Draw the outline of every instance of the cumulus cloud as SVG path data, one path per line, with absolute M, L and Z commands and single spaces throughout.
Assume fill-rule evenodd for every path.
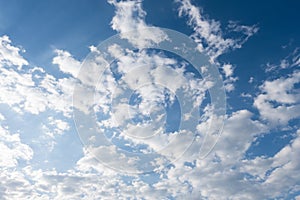
M 213 134 L 205 135 L 208 127 L 216 127 L 223 116 L 212 117 L 212 105 L 207 105 L 202 118 L 196 124 L 186 123 L 198 111 L 197 107 L 206 99 L 205 92 L 215 84 L 204 79 L 198 79 L 186 71 L 186 64 L 166 57 L 162 53 L 158 55 L 121 49 L 117 46 L 111 46 L 107 53 L 116 58 L 116 69 L 107 69 L 93 92 L 88 93 L 98 102 L 87 102 L 96 114 L 102 113 L 98 120 L 100 128 L 106 128 L 114 133 L 118 141 L 130 140 L 129 147 L 143 147 L 140 152 L 145 153 L 160 151 L 160 157 L 152 162 L 153 166 L 160 166 L 165 163 L 164 156 L 170 158 L 184 152 L 184 147 L 190 146 L 182 157 L 160 171 L 143 174 L 123 174 L 106 167 L 97 160 L 96 154 L 109 165 L 120 166 L 125 171 L 132 169 L 144 169 L 138 164 L 145 164 L 138 159 L 119 152 L 113 145 L 95 148 L 93 154 L 91 149 L 83 148 L 83 156 L 73 163 L 67 170 L 51 169 L 42 169 L 36 166 L 34 162 L 36 151 L 33 144 L 26 144 L 28 133 L 23 130 L 11 131 L 7 121 L 11 119 L 4 114 L 0 114 L 1 125 L 0 130 L 0 196 L 5 199 L 119 199 L 250 199 L 287 198 L 285 194 L 299 191 L 299 131 L 295 133 L 293 139 L 273 156 L 265 157 L 260 155 L 250 159 L 246 153 L 257 139 L 273 129 L 264 120 L 286 126 L 290 120 L 299 118 L 299 91 L 296 87 L 300 80 L 299 71 L 295 71 L 288 76 L 266 81 L 260 87 L 261 94 L 254 98 L 254 105 L 259 110 L 262 121 L 245 108 L 226 115 L 226 122 L 221 138 Z M 83 91 L 96 83 L 96 78 L 91 76 L 100 72 L 94 69 L 106 63 L 102 55 L 97 55 L 96 62 L 90 62 L 91 66 L 80 80 L 76 79 L 81 63 L 67 51 L 57 50 L 53 61 L 63 73 L 73 75 L 60 78 L 48 73 L 42 68 L 30 67 L 21 70 L 21 66 L 29 64 L 20 54 L 21 49 L 12 45 L 8 37 L 3 35 L 0 48 L 0 101 L 11 111 L 8 116 L 13 116 L 26 122 L 28 116 L 34 115 L 38 118 L 41 134 L 45 135 L 46 144 L 58 144 L 57 138 L 73 128 L 70 122 L 73 88 L 79 85 Z M 230 49 L 239 48 L 241 44 L 257 31 L 256 27 L 238 25 L 232 21 L 229 26 L 233 31 L 242 32 L 245 36 L 242 40 L 224 39 L 219 22 L 203 17 L 202 11 L 194 6 L 188 1 L 181 1 L 180 13 L 188 15 L 195 30 L 194 39 L 214 58 Z M 133 44 L 139 47 L 144 47 L 151 43 L 158 43 L 165 39 L 164 34 L 157 29 L 153 29 L 156 34 L 145 32 L 143 28 L 150 26 L 145 23 L 145 14 L 139 1 L 109 1 L 116 9 L 116 15 L 112 21 L 112 27 Z M 165 124 L 160 124 L 165 118 L 161 111 L 165 107 L 158 103 L 166 100 L 167 93 L 161 86 L 168 88 L 170 93 L 183 89 L 186 100 L 182 102 L 189 105 L 181 125 L 184 130 L 160 135 Z M 138 114 L 146 116 L 149 112 L 155 114 L 152 120 L 155 126 L 142 127 L 141 121 L 130 124 L 123 123 L 125 118 Z M 224 75 L 228 80 L 228 91 L 232 90 L 234 80 L 233 65 L 225 64 L 222 68 Z M 127 87 L 145 98 L 137 98 L 135 104 L 128 105 Z M 204 140 L 210 144 L 214 144 L 217 137 L 218 142 L 213 150 L 203 158 L 202 152 L 207 147 L 202 145 Z M 145 136 L 158 133 L 152 140 L 141 140 L 137 136 L 140 131 Z M 117 135 L 114 131 L 120 127 L 128 133 Z M 117 96 L 119 101 L 111 108 L 111 99 Z M 49 149 L 43 148 L 43 154 L 53 150 L 53 145 Z M 92 52 L 97 53 L 97 47 L 91 47 Z M 119 123 L 113 123 L 113 114 Z M 109 154 L 101 154 L 104 148 Z M 32 134 L 37 134 L 35 129 L 31 129 Z M 168 103 L 176 101 L 170 97 Z M 132 30 L 134 34 L 125 34 Z M 189 128 L 195 126 L 196 131 Z M 168 148 L 160 149 L 169 144 Z
M 290 191 L 299 191 L 300 178 L 299 173 L 297 173 L 300 169 L 300 162 L 297 158 L 300 152 L 300 130 L 298 130 L 296 138 L 289 144 L 283 148 L 271 159 L 273 162 L 271 166 L 272 172 L 267 176 L 266 180 L 263 185 L 266 189 L 270 189 L 275 190 L 268 195 L 274 198 L 277 196 L 283 196 Z
M 283 77 L 273 80 L 269 81 L 265 81 L 260 87 L 262 93 L 257 96 L 254 101 L 254 105 L 259 111 L 262 118 L 268 120 L 271 124 L 276 125 L 285 125 L 291 120 L 300 117 L 300 105 L 299 90 L 294 86 L 300 82 L 300 71 L 295 71 L 287 77 Z
M 225 75 L 224 80 L 224 86 L 226 90 L 226 91 L 230 92 L 234 90 L 235 87 L 234 84 L 238 79 L 239 78 L 234 75 L 234 67 L 230 64 L 224 64 L 222 67 L 223 74 Z
M 77 77 L 78 73 L 80 69 L 81 63 L 77 60 L 72 57 L 70 53 L 66 51 L 56 49 L 55 52 L 57 55 L 53 58 L 52 63 L 58 65 L 60 70 L 65 73 L 70 74 L 74 77 Z
M 185 156 L 181 157 L 178 161 L 174 162 L 174 166 L 166 172 L 166 178 L 163 178 L 160 182 L 154 185 L 159 189 L 165 189 L 176 198 L 187 198 L 196 199 L 200 197 L 203 199 L 242 199 L 240 198 L 256 199 L 260 197 L 260 194 L 252 193 L 258 189 L 258 185 L 251 186 L 250 181 L 243 181 L 245 178 L 245 174 L 239 169 L 243 164 L 244 154 L 250 146 L 252 142 L 258 135 L 262 134 L 266 131 L 266 127 L 258 121 L 252 120 L 253 114 L 246 110 L 242 110 L 234 113 L 230 116 L 228 118 L 221 136 L 213 151 L 204 158 L 203 159 L 199 156 L 201 145 L 201 140 L 195 142 Z M 171 185 L 176 185 L 173 187 L 168 187 Z M 182 193 L 178 191 L 184 191 Z
M 15 68 L 5 66 L 0 69 L 0 81 L 1 79 L 0 87 L 2 91 L 0 98 L 2 103 L 7 105 L 17 112 L 20 113 L 28 112 L 34 114 L 38 114 L 47 110 L 47 109 L 51 109 L 62 112 L 66 115 L 70 115 L 71 100 L 72 94 L 72 89 L 73 85 L 76 81 L 73 79 L 62 79 L 58 80 L 51 75 L 42 72 L 39 81 L 34 81 L 35 77 L 29 70 L 25 72 L 21 72 L 14 69 Z
M 252 114 L 248 111 L 242 110 L 232 114 L 225 125 L 223 133 L 218 142 L 214 150 L 204 159 L 199 159 L 198 155 L 189 154 L 173 164 L 176 165 L 166 172 L 166 177 L 154 185 L 158 190 L 166 190 L 176 198 L 205 199 L 250 199 L 287 198 L 287 194 L 295 192 L 299 190 L 299 178 L 296 171 L 299 170 L 299 162 L 296 155 L 299 150 L 298 144 L 299 142 L 299 129 L 297 132 L 296 137 L 276 154 L 272 157 L 256 157 L 252 159 L 246 157 L 245 154 L 253 141 L 262 134 L 270 130 L 267 126 L 258 121 L 251 119 Z M 195 147 L 200 147 L 196 144 Z
M 155 44 L 159 43 L 164 40 L 167 39 L 166 35 L 163 31 L 156 27 L 150 26 L 145 23 L 145 19 L 146 13 L 142 8 L 142 2 L 138 0 L 128 1 L 121 1 L 117 2 L 116 0 L 109 0 L 108 2 L 114 6 L 116 10 L 115 15 L 112 20 L 111 25 L 112 23 L 112 28 L 120 33 L 122 38 L 128 39 L 129 42 L 136 46 L 140 48 L 149 46 L 149 44 L 155 43 Z
M 124 50 L 119 45 L 111 45 L 108 49 L 110 54 L 116 59 L 110 68 L 106 69 L 97 84 L 95 102 L 100 102 L 93 107 L 93 101 L 90 106 L 96 111 L 96 115 L 99 116 L 97 123 L 100 127 L 100 132 L 113 132 L 111 140 L 129 143 L 131 147 L 144 148 L 139 152 L 154 152 L 159 154 L 167 159 L 173 160 L 187 148 L 193 140 L 193 133 L 196 128 L 196 121 L 197 117 L 194 116 L 202 102 L 206 99 L 206 91 L 215 85 L 213 81 L 202 79 L 189 70 L 185 62 L 167 58 L 163 51 L 158 54 L 146 51 L 136 52 L 128 49 Z M 174 104 L 176 94 L 179 99 L 183 115 L 187 116 L 181 122 L 181 126 L 182 130 L 169 133 L 166 129 L 166 116 L 171 114 L 166 112 L 168 104 Z M 130 98 L 136 96 L 136 103 L 129 104 Z M 84 88 L 81 97 L 86 97 Z M 88 143 L 95 141 L 91 139 L 86 142 Z M 91 61 L 87 60 L 88 63 L 93 62 L 93 56 Z M 81 125 L 87 128 L 87 123 Z M 145 162 L 152 160 L 141 160 Z M 143 154 L 141 157 L 148 156 Z
M 28 65 L 28 62 L 20 55 L 20 51 L 22 51 L 23 50 L 18 47 L 16 47 L 11 44 L 11 41 L 7 35 L 5 35 L 0 37 L 0 64 L 3 65 L 10 65 L 8 66 L 14 65 L 19 67 L 17 68 L 21 68 L 24 65 Z
M 2 55 L 0 65 L 1 65 L 0 72 L 0 78 L 1 82 L 0 84 L 1 92 L 0 97 L 1 103 L 7 105 L 17 112 L 23 114 L 27 112 L 36 115 L 49 109 L 64 113 L 65 116 L 70 116 L 72 100 L 73 86 L 78 83 L 74 77 L 57 79 L 52 74 L 47 74 L 43 68 L 29 66 L 23 70 L 19 69 L 23 65 L 27 65 L 28 63 L 19 53 L 20 49 L 12 45 L 7 36 L 3 36 L 3 41 L 0 47 L 1 55 Z M 66 73 L 72 73 L 75 77 L 80 66 L 80 62 L 76 60 L 66 51 L 57 51 L 59 55 L 55 57 L 53 62 L 59 65 L 62 71 Z M 16 65 L 19 68 L 15 68 Z

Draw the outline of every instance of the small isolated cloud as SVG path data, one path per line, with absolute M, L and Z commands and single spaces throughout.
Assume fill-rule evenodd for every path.
M 225 64 L 224 66 L 223 64 L 223 69 L 226 77 L 229 77 L 233 75 L 233 66 L 229 64 Z
M 234 76 L 234 69 L 232 65 L 230 64 L 224 64 L 222 67 L 223 72 L 225 76 L 224 82 L 224 86 L 226 90 L 227 91 L 229 92 L 233 91 L 235 87 L 234 84 L 238 79 L 238 78 Z

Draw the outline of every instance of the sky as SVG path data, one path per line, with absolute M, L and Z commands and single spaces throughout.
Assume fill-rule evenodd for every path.
M 275 1 L 159 0 L 60 0 L 42 1 L 0 0 L 0 199 L 205 199 L 210 200 L 221 199 L 275 199 L 300 200 L 300 23 L 300 1 Z

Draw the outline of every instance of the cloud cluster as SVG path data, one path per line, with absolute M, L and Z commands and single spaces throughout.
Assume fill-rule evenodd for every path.
M 195 117 L 200 105 L 206 97 L 206 91 L 213 87 L 217 83 L 213 78 L 208 76 L 201 78 L 200 75 L 192 71 L 189 67 L 186 61 L 181 61 L 174 58 L 168 58 L 163 51 L 158 52 L 149 50 L 136 51 L 126 48 L 123 49 L 119 44 L 112 43 L 107 46 L 108 54 L 102 55 L 95 51 L 85 61 L 78 78 L 83 81 L 83 77 L 92 76 L 83 69 L 93 66 L 100 68 L 102 72 L 99 79 L 91 77 L 88 82 L 82 81 L 82 86 L 87 89 L 80 88 L 76 89 L 74 98 L 75 106 L 78 110 L 75 115 L 78 127 L 85 127 L 78 131 L 83 133 L 83 143 L 92 149 L 100 160 L 107 162 L 113 169 L 121 166 L 111 157 L 116 157 L 125 164 L 123 157 L 128 157 L 128 164 L 135 167 L 137 171 L 154 170 L 158 164 L 160 166 L 169 160 L 173 160 L 180 156 L 193 140 L 197 116 Z M 166 118 L 172 113 L 167 109 L 173 107 L 177 97 L 178 98 L 181 114 L 185 116 L 180 122 L 170 122 L 166 123 Z M 126 143 L 126 151 L 121 151 L 105 141 L 105 134 L 110 142 L 121 143 Z M 180 130 L 168 131 L 166 127 L 171 123 L 176 127 L 180 123 Z M 133 147 L 143 155 L 136 155 L 132 157 L 128 146 Z M 93 119 L 91 112 L 98 116 L 96 124 L 91 123 Z M 99 57 L 107 62 L 98 63 Z M 89 82 L 94 82 L 98 86 L 92 86 Z M 122 170 L 126 171 L 126 167 L 122 165 Z M 87 133 L 86 129 L 94 130 Z M 102 155 L 108 155 L 111 154 L 109 158 Z M 96 92 L 94 97 L 91 91 Z M 127 170 L 132 171 L 129 166 Z M 109 57 L 114 62 L 110 62 Z M 108 68 L 107 63 L 111 63 Z M 145 155 L 147 151 L 149 155 Z
M 11 45 L 9 38 L 7 36 L 3 36 L 1 40 L 6 40 L 5 44 L 1 48 L 1 52 L 5 52 L 0 61 L 0 78 L 1 82 L 0 84 L 1 92 L 0 97 L 1 103 L 7 105 L 20 114 L 24 114 L 26 112 L 36 115 L 47 110 L 52 110 L 63 113 L 66 116 L 70 116 L 71 112 L 72 98 L 72 91 L 76 80 L 73 78 L 65 78 L 57 79 L 52 75 L 45 72 L 43 68 L 29 66 L 22 70 L 21 68 L 23 65 L 28 63 L 19 53 L 19 49 Z M 77 69 L 80 64 L 77 64 L 80 62 L 71 59 L 67 60 L 62 59 L 62 51 L 57 51 L 58 55 L 53 59 L 55 64 L 59 64 L 63 72 L 68 72 L 66 65 L 72 66 L 69 69 Z M 65 53 L 66 59 L 68 58 L 69 53 Z
M 110 68 L 104 71 L 102 79 L 91 78 L 98 72 L 92 70 L 106 63 L 103 54 L 93 62 L 87 63 L 90 67 L 83 76 L 77 77 L 82 63 L 66 51 L 56 49 L 53 64 L 58 65 L 64 76 L 60 78 L 46 72 L 43 68 L 30 66 L 28 61 L 21 56 L 21 48 L 14 46 L 7 36 L 1 36 L 0 41 L 0 97 L 1 105 L 0 147 L 1 151 L 0 162 L 0 197 L 4 199 L 263 199 L 276 198 L 287 199 L 299 192 L 300 148 L 300 127 L 296 124 L 292 128 L 293 139 L 272 156 L 248 156 L 247 152 L 259 138 L 271 132 L 276 125 L 287 127 L 290 121 L 299 119 L 299 92 L 300 72 L 295 70 L 287 76 L 265 81 L 259 88 L 260 92 L 254 99 L 254 106 L 259 110 L 259 118 L 245 108 L 227 114 L 224 129 L 213 151 L 203 157 L 201 148 L 209 148 L 202 143 L 214 144 L 218 136 L 213 134 L 207 137 L 203 133 L 210 127 L 214 128 L 219 122 L 220 118 L 212 116 L 212 108 L 209 103 L 202 111 L 203 116 L 197 124 L 183 124 L 183 131 L 160 135 L 151 140 L 140 140 L 138 133 L 146 136 L 160 130 L 162 122 L 166 121 L 165 106 L 160 102 L 176 103 L 174 93 L 181 88 L 188 98 L 184 103 L 190 103 L 188 115 L 182 116 L 183 122 L 195 116 L 192 110 L 207 99 L 206 91 L 214 84 L 199 77 L 187 70 L 187 64 L 174 58 L 169 58 L 160 52 L 132 51 L 115 46 L 111 46 L 107 53 L 117 61 Z M 190 137 L 193 132 L 187 128 L 195 125 L 197 131 L 192 144 L 182 157 L 160 171 L 142 174 L 123 174 L 106 167 L 85 147 L 79 147 L 83 155 L 66 170 L 52 169 L 43 169 L 35 164 L 35 155 L 40 153 L 27 137 L 36 134 L 42 135 L 49 148 L 42 149 L 45 154 L 53 151 L 58 143 L 66 146 L 58 137 L 75 128 L 71 122 L 73 88 L 90 89 L 93 84 L 99 84 L 87 95 L 94 95 L 93 102 L 78 108 L 85 115 L 91 113 L 102 113 L 97 115 L 100 128 L 112 129 L 114 138 L 120 140 L 108 146 L 103 146 L 109 154 L 101 154 L 104 161 L 109 161 L 111 165 L 121 165 L 125 171 L 137 166 L 138 159 L 119 153 L 116 149 L 116 144 L 125 143 L 123 148 L 136 147 L 143 153 L 155 152 L 171 141 L 173 145 L 161 152 L 169 157 L 182 151 L 183 144 L 188 143 Z M 214 58 L 232 48 L 237 48 L 257 31 L 257 27 L 239 26 L 231 21 L 230 26 L 233 31 L 242 32 L 245 36 L 243 40 L 224 39 L 219 22 L 204 18 L 201 10 L 186 0 L 180 3 L 180 14 L 187 14 L 195 31 L 193 39 Z M 144 22 L 146 13 L 143 9 L 140 1 L 109 1 L 116 9 L 116 14 L 112 21 L 112 28 L 120 32 L 122 37 L 138 47 L 144 47 L 152 43 L 158 43 L 168 38 L 157 28 L 155 34 L 143 31 L 148 25 Z M 16 127 L 14 131 L 13 123 L 29 124 L 33 116 L 39 118 L 40 125 L 36 121 L 30 130 Z M 227 64 L 223 66 L 224 77 L 234 79 L 233 65 Z M 151 118 L 158 125 L 137 130 L 142 122 L 151 122 Z M 128 88 L 136 91 L 129 104 L 126 92 Z M 160 165 L 166 160 L 154 158 L 153 165 Z M 138 116 L 133 124 L 123 123 L 133 116 Z M 117 131 L 120 127 L 126 129 L 126 134 Z M 92 46 L 91 51 L 97 55 L 97 48 Z M 111 99 L 117 96 L 117 101 L 112 104 Z M 90 137 L 90 141 L 97 141 L 97 137 Z M 63 154 L 69 149 L 63 148 L 60 153 Z M 38 134 L 35 126 L 40 127 Z M 137 34 L 125 34 L 129 31 Z M 97 148 L 98 153 L 104 150 Z M 229 92 L 233 86 L 228 86 Z M 60 165 L 65 164 L 62 159 Z M 205 66 L 201 69 L 205 72 Z

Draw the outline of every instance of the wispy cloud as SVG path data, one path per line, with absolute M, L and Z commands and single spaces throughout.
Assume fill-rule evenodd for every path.
M 236 38 L 225 38 L 223 32 L 221 28 L 221 23 L 215 20 L 207 18 L 203 13 L 202 9 L 192 4 L 193 3 L 189 0 L 178 1 L 180 0 L 176 1 L 179 5 L 178 11 L 180 16 L 186 15 L 188 18 L 188 24 L 193 28 L 194 32 L 191 37 L 198 43 L 198 48 L 201 52 L 205 52 L 214 60 L 219 56 L 225 53 L 230 50 L 241 48 L 244 43 L 253 35 L 258 31 L 258 27 L 255 25 L 251 26 L 241 25 L 237 24 L 236 22 L 230 21 L 228 28 L 232 31 L 240 33 L 242 37 Z

